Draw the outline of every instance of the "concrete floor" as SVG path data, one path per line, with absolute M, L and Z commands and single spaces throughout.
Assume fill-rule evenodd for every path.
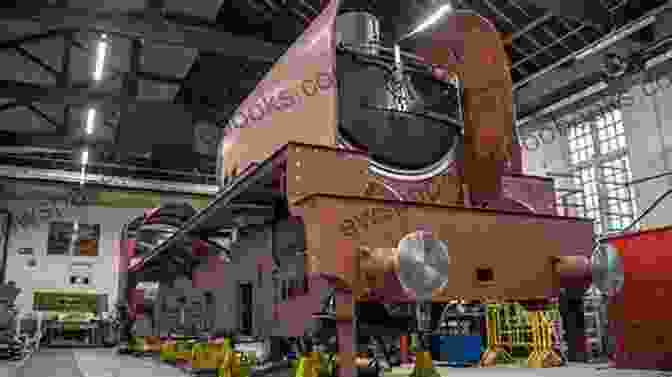
M 457 368 L 439 367 L 437 369 L 442 376 L 451 377 L 455 376 L 474 377 L 498 377 L 502 376 L 509 377 L 672 377 L 672 372 L 666 372 L 646 370 L 627 370 L 607 369 L 605 365 L 581 364 L 570 364 L 570 365 L 556 368 L 536 369 L 513 367 L 479 368 Z M 394 368 L 392 372 L 386 373 L 386 377 L 406 377 L 411 373 L 411 368 Z
M 132 377 L 186 377 L 185 373 L 180 370 L 170 366 L 157 363 L 149 359 L 140 359 L 129 356 L 120 356 L 110 349 L 74 349 L 56 348 L 52 349 L 42 349 L 23 363 L 9 363 L 0 361 L 0 377 Z
M 160 377 L 187 377 L 186 373 L 173 367 L 161 364 L 150 359 L 140 359 L 129 356 L 119 356 L 111 349 L 64 349 L 42 349 L 24 363 L 11 363 L 0 361 L 0 377 Z M 437 368 L 442 376 L 487 377 L 493 376 L 520 377 L 672 377 L 672 372 L 599 369 L 597 365 L 573 364 L 566 367 L 543 369 L 533 369 L 502 367 L 490 369 L 468 368 Z M 412 369 L 404 368 L 395 368 L 392 372 L 386 373 L 386 377 L 407 377 Z M 279 373 L 274 373 L 272 377 L 279 377 Z

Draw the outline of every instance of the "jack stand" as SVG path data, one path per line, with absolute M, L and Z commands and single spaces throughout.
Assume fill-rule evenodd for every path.
M 528 358 L 528 367 L 533 368 L 541 368 L 556 367 L 562 365 L 562 359 L 553 349 L 551 323 L 547 320 L 542 311 L 530 312 L 530 324 L 532 328 L 532 338 L 533 336 L 532 350 Z
M 321 360 L 319 352 L 313 352 L 304 353 L 300 358 L 296 372 L 295 377 L 318 377 L 320 373 L 321 367 Z
M 429 349 L 427 340 L 424 333 L 420 333 L 418 338 L 417 347 L 420 349 L 416 352 L 415 363 L 414 368 L 409 377 L 440 377 L 440 373 L 434 368 L 431 352 L 426 350 Z
M 241 355 L 233 350 L 227 350 L 224 355 L 222 362 L 217 370 L 217 377 L 242 377 L 241 368 Z
M 440 373 L 436 370 L 433 364 L 431 353 L 423 350 L 417 353 L 416 354 L 415 366 L 409 377 L 440 377 Z
M 160 360 L 167 363 L 176 363 L 176 340 L 168 338 L 164 338 L 161 343 L 160 350 Z
M 495 366 L 500 362 L 508 363 L 514 361 L 511 355 L 502 344 L 499 334 L 498 328 L 500 321 L 499 310 L 499 306 L 495 304 L 496 305 L 488 305 L 486 316 L 486 323 L 488 339 L 488 348 L 481 358 L 479 365 L 481 367 L 491 367 Z

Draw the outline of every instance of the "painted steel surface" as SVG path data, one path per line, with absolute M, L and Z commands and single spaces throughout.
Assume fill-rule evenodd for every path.
M 331 146 L 335 146 L 336 112 L 336 86 L 334 74 L 335 46 L 333 27 L 341 0 L 332 0 L 306 30 L 273 67 L 248 98 L 244 100 L 229 123 L 229 127 L 220 144 L 219 157 L 219 176 L 227 176 L 244 171 L 250 164 L 267 159 L 276 150 L 289 141 L 298 141 Z
M 610 321 L 610 334 L 616 337 L 617 348 L 615 359 L 617 368 L 672 369 L 672 329 L 669 325 L 672 315 L 670 311 L 665 309 L 666 299 L 672 291 L 672 278 L 669 272 L 669 267 L 672 262 L 672 253 L 669 246 L 672 241 L 672 226 L 629 234 L 609 238 L 605 241 L 616 250 L 622 261 L 623 275 L 623 287 L 620 293 L 611 297 L 608 310 Z
M 584 248 L 592 243 L 592 230 L 590 222 L 553 216 L 531 215 L 519 213 L 411 203 L 407 203 L 331 195 L 314 195 L 295 203 L 296 212 L 302 215 L 306 223 L 308 270 L 312 273 L 319 273 L 334 277 L 356 292 L 358 297 L 366 297 L 375 280 L 362 275 L 360 264 L 362 247 L 394 249 L 403 237 L 416 230 L 431 231 L 443 240 L 450 240 L 451 263 L 448 268 L 451 283 L 433 292 L 433 301 L 445 301 L 456 298 L 486 301 L 490 299 L 529 299 L 555 296 L 559 294 L 560 281 L 552 261 L 563 254 L 585 254 Z M 415 293 L 409 290 L 385 293 L 387 299 L 406 297 L 410 300 L 416 300 Z M 394 286 L 384 286 L 386 291 Z

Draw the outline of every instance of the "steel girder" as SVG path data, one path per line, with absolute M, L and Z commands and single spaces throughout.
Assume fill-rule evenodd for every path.
M 0 98 L 14 98 L 18 104 L 27 105 L 34 102 L 49 104 L 66 104 L 83 106 L 92 103 L 122 105 L 127 103 L 144 104 L 167 104 L 176 105 L 171 101 L 140 99 L 124 94 L 119 91 L 114 91 L 91 88 L 86 85 L 75 85 L 68 87 L 53 85 L 47 86 L 9 80 L 0 80 Z M 225 111 L 203 106 L 184 105 L 186 109 L 214 122 L 220 122 L 226 120 L 231 111 L 235 110 L 234 105 L 229 105 Z
M 37 10 L 33 7 L 26 6 L 13 9 L 4 9 L 0 14 L 0 20 L 31 20 L 40 24 L 45 32 L 57 30 L 86 30 L 104 32 L 134 39 L 140 39 L 146 42 L 179 46 L 196 49 L 200 51 L 216 53 L 225 56 L 242 58 L 252 61 L 260 61 L 273 63 L 282 56 L 288 46 L 273 44 L 255 38 L 239 36 L 215 29 L 212 24 L 208 27 L 194 26 L 193 20 L 187 25 L 178 22 L 180 18 L 178 15 L 171 15 L 171 21 L 158 17 L 146 17 L 144 13 L 136 15 L 130 13 L 112 12 L 97 12 L 86 9 L 79 9 L 60 7 L 44 7 Z

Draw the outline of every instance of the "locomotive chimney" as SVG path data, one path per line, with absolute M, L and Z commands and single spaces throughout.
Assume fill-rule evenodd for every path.
M 339 15 L 336 19 L 336 37 L 337 43 L 364 54 L 371 55 L 377 55 L 379 50 L 380 34 L 380 28 L 378 19 L 370 13 L 361 11 L 349 11 Z

